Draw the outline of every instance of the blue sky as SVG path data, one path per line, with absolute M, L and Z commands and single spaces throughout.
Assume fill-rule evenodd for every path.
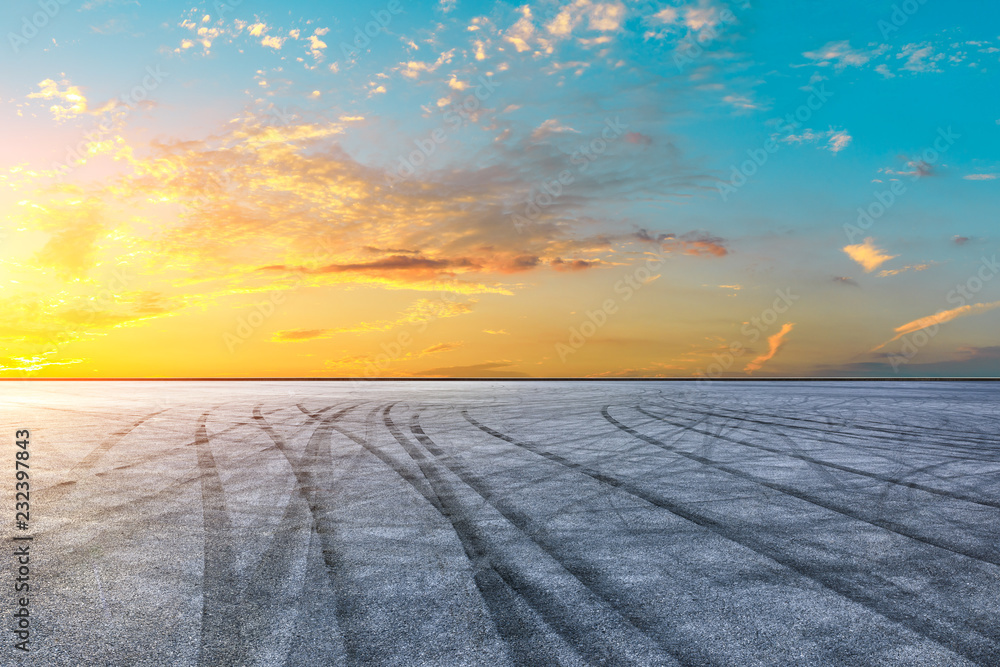
M 463 303 L 379 371 L 388 374 L 669 375 L 979 375 L 1000 373 L 1000 281 L 992 281 L 1000 174 L 1000 8 L 987 2 L 559 2 L 322 3 L 77 1 L 7 2 L 1 10 L 0 105 L 4 145 L 0 205 L 7 210 L 5 260 L 8 305 L 32 335 L 10 335 L 9 373 L 157 374 L 193 358 L 188 374 L 242 374 L 240 368 L 283 375 L 358 375 L 427 303 L 453 293 Z M 84 325 L 69 315 L 124 262 L 141 277 Z M 294 301 L 234 348 L 225 336 L 265 292 L 296 294 Z M 155 363 L 138 353 L 111 362 L 112 350 L 141 348 L 145 336 L 169 342 L 170 360 Z M 767 311 L 781 289 L 799 294 L 792 307 L 748 337 L 746 324 Z M 615 286 L 653 256 L 666 257 L 628 300 Z M 589 336 L 573 333 L 608 297 L 621 307 Z M 316 240 L 329 244 L 325 268 L 304 268 Z M 89 151 L 87 163 L 56 174 L 74 145 Z M 71 194 L 93 207 L 85 221 L 64 209 Z M 56 331 L 68 331 L 64 342 L 41 344 Z M 870 225 L 858 227 L 859 209 L 873 214 Z M 178 332 L 205 331 L 203 341 Z

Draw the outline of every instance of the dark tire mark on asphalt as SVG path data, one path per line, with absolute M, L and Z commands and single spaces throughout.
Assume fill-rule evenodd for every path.
M 66 473 L 68 478 L 46 490 L 46 502 L 56 502 L 69 492 L 76 483 L 87 475 L 107 453 L 110 449 L 120 442 L 129 434 L 148 420 L 168 410 L 169 408 L 147 414 L 129 425 L 111 434 L 100 444 L 92 450 Z
M 211 450 L 206 428 L 207 412 L 199 419 L 196 440 L 201 481 L 205 529 L 205 558 L 203 592 L 202 637 L 199 665 L 245 665 L 252 661 L 267 625 L 274 623 L 276 607 L 278 615 L 289 611 L 276 606 L 289 596 L 278 573 L 289 572 L 291 555 L 286 540 L 304 520 L 320 536 L 326 572 L 333 582 L 338 563 L 330 543 L 334 528 L 325 512 L 324 491 L 311 467 L 321 455 L 322 441 L 329 438 L 332 422 L 356 406 L 351 406 L 323 420 L 314 431 L 301 460 L 293 462 L 282 438 L 268 425 L 264 430 L 289 462 L 296 480 L 282 523 L 245 587 L 241 589 L 235 569 L 236 560 L 233 545 L 237 536 L 229 519 L 225 504 L 224 491 Z M 258 407 L 254 415 L 255 420 L 264 420 Z
M 200 415 L 197 425 L 194 444 L 199 468 L 202 472 L 200 480 L 201 485 L 204 537 L 204 562 L 202 592 L 201 639 L 199 647 L 199 665 L 209 666 L 241 664 L 233 659 L 239 660 L 243 656 L 233 656 L 231 644 L 232 619 L 238 615 L 237 578 L 232 565 L 234 561 L 232 545 L 233 530 L 226 505 L 224 490 L 212 452 L 206 426 L 209 410 Z
M 74 521 L 87 521 L 88 517 L 105 516 L 110 512 L 125 507 L 134 510 L 158 501 L 188 484 L 200 480 L 205 473 L 200 473 L 192 477 L 187 472 L 183 475 L 176 477 L 172 483 L 161 489 L 129 500 L 120 504 L 103 503 L 99 507 L 79 506 L 71 515 Z M 138 461 L 114 468 L 114 470 L 130 470 L 138 466 L 147 465 L 173 455 L 188 451 L 197 444 L 197 439 L 157 452 Z M 38 491 L 43 492 L 48 503 L 52 497 L 51 490 L 66 486 L 63 495 L 77 482 L 61 482 L 49 487 L 40 487 Z M 218 437 L 236 430 L 240 426 L 233 424 L 215 432 L 213 437 Z M 44 530 L 34 533 L 39 536 L 45 535 L 50 531 Z M 196 463 L 190 471 L 199 469 Z
M 548 460 L 579 472 L 706 529 L 789 569 L 830 591 L 953 651 L 986 665 L 990 656 L 995 656 L 998 646 L 989 640 L 997 640 L 996 629 L 966 628 L 967 636 L 956 640 L 954 624 L 968 626 L 966 617 L 945 613 L 938 617 L 916 615 L 913 610 L 926 607 L 926 602 L 913 593 L 892 585 L 878 577 L 859 580 L 847 573 L 819 568 L 807 557 L 796 556 L 794 548 L 790 553 L 771 540 L 747 530 L 725 524 L 688 503 L 675 501 L 621 478 L 569 460 L 534 443 L 519 441 L 480 423 L 463 411 L 463 416 L 474 426 L 494 437 L 530 451 Z
M 315 412 L 311 412 L 300 403 L 295 406 L 313 421 L 319 420 L 322 415 L 326 412 L 334 408 L 336 406 L 334 405 L 327 406 Z
M 451 516 L 459 517 L 459 523 L 471 526 L 466 535 L 477 551 L 487 555 L 492 567 L 507 584 L 516 591 L 571 645 L 580 649 L 585 659 L 603 664 L 638 664 L 632 656 L 616 647 L 626 646 L 661 664 L 678 660 L 635 625 L 635 621 L 617 608 L 615 591 L 593 577 L 591 572 L 566 561 L 550 541 L 539 537 L 535 521 L 508 502 L 491 494 L 482 478 L 443 452 L 423 430 L 419 423 L 419 412 L 412 415 L 410 429 L 415 438 L 435 460 L 429 459 L 398 429 L 386 408 L 384 415 L 386 425 L 397 440 L 418 464 Z M 443 474 L 440 465 L 445 466 L 467 486 L 500 513 L 517 531 L 520 537 L 529 540 L 550 557 L 588 593 L 576 596 L 576 603 L 569 603 L 525 574 L 512 558 L 505 558 L 477 534 L 480 530 L 462 506 L 451 484 Z
M 890 428 L 880 425 L 876 422 L 861 422 L 854 419 L 850 425 L 859 430 L 880 433 L 890 437 L 884 439 L 899 442 L 911 442 L 905 438 L 925 438 L 928 432 L 937 432 L 955 439 L 959 447 L 970 442 L 981 442 L 995 449 L 998 443 L 997 438 L 972 436 L 968 432 L 930 427 L 923 427 L 918 430 L 912 430 L 905 428 Z M 674 399 L 665 398 L 670 402 L 684 406 L 692 412 L 720 417 L 732 416 L 722 413 L 735 411 L 714 405 L 710 411 L 706 411 L 699 406 Z M 765 417 L 772 420 L 777 419 L 821 425 L 827 425 L 825 421 L 803 417 L 797 417 L 753 410 L 756 417 Z M 757 423 L 769 426 L 775 425 L 773 421 L 737 416 L 742 421 Z M 783 424 L 784 427 L 814 431 L 825 430 L 819 428 L 794 424 Z M 844 434 L 860 438 L 864 435 Z M 973 451 L 980 451 L 975 448 L 967 448 Z
M 514 664 L 528 666 L 539 664 L 560 664 L 559 656 L 535 630 L 538 619 L 520 592 L 506 580 L 495 567 L 472 523 L 464 514 L 454 512 L 452 508 L 453 499 L 441 498 L 437 487 L 431 481 L 432 474 L 425 471 L 427 460 L 423 453 L 414 449 L 388 416 L 395 402 L 381 409 L 385 425 L 410 458 L 416 463 L 421 474 L 417 475 L 380 449 L 348 432 L 341 431 L 348 437 L 356 441 L 391 468 L 414 488 L 451 526 L 469 562 L 473 580 L 498 635 L 505 644 Z
M 614 419 L 607 411 L 607 405 L 601 412 L 611 424 L 635 437 L 664 450 L 753 483 L 799 499 L 809 503 L 928 545 L 932 546 L 985 563 L 1000 565 L 1000 555 L 983 546 L 974 544 L 967 546 L 920 532 L 910 527 L 897 522 L 865 515 L 856 506 L 830 502 L 812 493 L 797 489 L 786 484 L 772 482 L 724 463 L 673 446 L 639 432 Z M 726 439 L 726 436 L 713 436 Z
M 969 618 L 940 610 L 941 619 L 917 612 L 927 606 L 927 602 L 910 592 L 890 584 L 883 577 L 873 576 L 861 581 L 854 580 L 848 574 L 828 571 L 817 567 L 807 560 L 801 561 L 793 554 L 784 553 L 768 540 L 762 540 L 748 532 L 730 528 L 710 517 L 634 487 L 627 482 L 617 479 L 622 489 L 682 517 L 686 518 L 785 566 L 837 593 L 979 664 L 989 665 L 1000 650 L 1000 632 L 994 627 Z M 671 452 L 797 498 L 804 494 L 785 491 L 783 485 L 776 485 L 758 480 L 753 476 L 667 445 L 642 434 L 614 419 L 604 408 L 601 412 L 609 422 L 630 435 Z M 955 631 L 955 625 L 966 628 L 965 634 L 958 635 Z M 853 518 L 859 518 L 833 508 L 827 508 Z M 826 507 L 807 498 L 800 499 Z M 858 519 L 867 523 L 881 527 L 862 518 Z
M 891 584 L 872 572 L 865 581 L 856 580 L 848 573 L 826 570 L 815 565 L 811 560 L 780 549 L 770 540 L 764 539 L 750 531 L 734 528 L 684 503 L 671 500 L 660 493 L 650 491 L 629 481 L 599 471 L 549 451 L 535 443 L 520 441 L 478 422 L 466 412 L 461 411 L 466 420 L 484 433 L 532 452 L 549 460 L 577 471 L 709 530 L 725 539 L 740 545 L 799 574 L 844 598 L 973 660 L 980 660 L 995 653 L 998 647 L 988 642 L 1000 639 L 996 628 L 969 621 L 967 617 L 937 610 L 941 618 L 929 617 L 921 619 L 913 610 L 926 607 L 927 603 L 912 592 Z M 954 625 L 965 626 L 971 637 L 964 641 L 955 641 Z
M 287 580 L 280 576 L 292 571 L 296 555 L 290 547 L 296 532 L 306 527 L 311 536 L 318 536 L 324 559 L 323 568 L 335 591 L 336 574 L 331 568 L 331 558 L 327 555 L 333 551 L 329 541 L 333 535 L 323 514 L 322 499 L 316 491 L 317 487 L 313 472 L 303 466 L 307 461 L 295 459 L 285 440 L 265 419 L 258 406 L 253 409 L 253 418 L 270 439 L 289 465 L 295 478 L 295 484 L 287 500 L 285 513 L 278 524 L 275 532 L 242 593 L 245 604 L 243 625 L 249 638 L 258 640 L 267 636 L 276 619 L 284 616 L 297 605 L 299 595 L 289 590 Z M 353 405 L 339 411 L 317 426 L 310 438 L 310 443 L 324 437 L 321 430 L 325 424 L 338 420 L 357 406 Z M 307 540 L 305 547 L 305 559 L 309 557 L 310 548 Z M 339 598 L 336 602 L 338 613 L 341 609 L 342 603 Z M 317 420 L 323 409 L 313 420 Z
M 808 455 L 792 453 L 784 450 L 742 440 L 725 435 L 711 433 L 707 431 L 698 429 L 692 426 L 690 430 L 722 439 L 734 444 L 800 460 L 808 463 L 825 467 L 895 485 L 901 486 L 980 505 L 1000 509 L 1000 501 L 979 498 L 965 494 L 936 488 L 917 482 L 908 481 L 898 477 L 891 477 L 856 468 L 818 459 Z M 649 412 L 641 407 L 635 406 L 637 411 L 653 419 L 661 421 L 674 426 L 682 426 L 677 422 Z M 741 417 L 730 417 L 735 420 Z
M 318 536 L 326 574 L 335 596 L 334 604 L 337 622 L 344 640 L 344 650 L 348 664 L 356 664 L 360 647 L 353 640 L 359 633 L 350 632 L 351 616 L 348 612 L 349 602 L 341 576 L 342 560 L 335 546 L 337 534 L 336 523 L 331 515 L 333 504 L 329 490 L 323 483 L 323 472 L 331 472 L 333 467 L 330 451 L 330 438 L 335 422 L 357 407 L 355 403 L 321 420 L 323 414 L 336 406 L 329 406 L 314 413 L 307 412 L 301 405 L 297 406 L 313 420 L 320 422 L 311 435 L 301 456 L 296 460 L 284 440 L 259 414 L 259 409 L 255 409 L 254 417 L 285 458 L 292 470 L 296 483 L 289 501 L 289 510 L 304 507 L 311 532 Z M 287 572 L 287 567 L 267 565 L 265 561 L 281 561 L 285 549 L 276 535 L 253 577 L 266 585 L 269 572 Z
M 476 525 L 462 512 L 456 512 L 454 507 L 455 499 L 447 495 L 442 500 L 435 482 L 440 476 L 423 453 L 412 445 L 388 416 L 394 403 L 382 409 L 383 421 L 393 436 L 419 468 L 423 476 L 418 476 L 377 447 L 348 432 L 343 433 L 363 446 L 397 473 L 425 498 L 452 527 L 470 564 L 473 581 L 478 590 L 499 637 L 503 640 L 514 664 L 529 667 L 540 664 L 562 664 L 558 655 L 535 630 L 538 620 L 527 600 L 502 563 L 495 563 Z

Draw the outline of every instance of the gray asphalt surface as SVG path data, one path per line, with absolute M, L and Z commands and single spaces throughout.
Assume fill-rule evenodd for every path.
M 2 665 L 999 665 L 1000 644 L 1000 383 L 756 382 L 752 383 L 548 382 L 90 382 L 0 383 L 0 504 L 5 554 L 13 551 L 15 429 L 31 429 L 31 652 L 13 650 L 13 557 L 0 563 Z

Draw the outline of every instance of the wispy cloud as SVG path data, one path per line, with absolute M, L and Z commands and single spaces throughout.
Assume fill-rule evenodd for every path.
M 823 149 L 836 153 L 840 152 L 849 146 L 853 138 L 846 130 L 830 128 L 828 131 L 815 131 L 811 129 L 805 129 L 799 134 L 789 134 L 781 139 L 782 142 L 799 144 L 808 143 L 820 143 Z
M 785 337 L 791 332 L 795 325 L 794 323 L 785 323 L 778 332 L 768 337 L 768 351 L 760 355 L 749 362 L 744 369 L 749 375 L 760 369 L 765 363 L 772 359 L 783 345 Z
M 275 332 L 272 337 L 272 342 L 287 343 L 304 342 L 330 338 L 339 334 L 355 334 L 387 331 L 403 325 L 425 325 L 434 320 L 459 316 L 472 312 L 475 301 L 461 302 L 434 301 L 426 299 L 420 299 L 394 320 L 381 320 L 357 323 L 347 326 L 327 328 L 284 330 Z
M 870 51 L 852 48 L 848 40 L 829 42 L 822 47 L 813 51 L 804 52 L 803 55 L 807 58 L 814 61 L 817 66 L 828 66 L 832 65 L 839 70 L 849 66 L 858 67 L 866 64 L 875 56 L 880 54 L 884 48 Z
M 872 349 L 873 352 L 878 350 L 910 333 L 912 333 L 962 317 L 987 312 L 996 308 L 1000 307 L 1000 301 L 972 304 L 943 311 L 910 322 L 895 328 L 896 336 Z
M 926 270 L 936 263 L 934 262 L 922 263 L 924 264 L 909 265 L 896 269 L 887 269 L 879 272 L 878 277 L 887 277 L 901 274 L 910 271 L 920 272 Z
M 920 44 L 906 44 L 898 55 L 897 53 L 897 58 L 902 59 L 906 59 L 902 69 L 914 72 L 940 72 L 941 70 L 938 66 L 938 62 L 944 59 L 945 55 L 940 53 L 936 54 L 932 45 L 925 43 Z
M 895 255 L 889 255 L 874 245 L 874 238 L 868 237 L 860 244 L 844 246 L 843 251 L 853 260 L 861 265 L 866 272 L 872 272 L 885 262 L 896 257 Z

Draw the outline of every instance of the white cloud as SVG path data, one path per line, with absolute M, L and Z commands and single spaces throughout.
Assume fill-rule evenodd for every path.
M 898 59 L 906 59 L 903 69 L 915 72 L 940 72 L 941 70 L 937 67 L 937 63 L 945 57 L 944 54 L 935 54 L 932 46 L 926 43 L 919 44 L 907 44 L 897 56 Z
M 579 131 L 571 127 L 565 125 L 561 125 L 557 119 L 549 119 L 544 122 L 531 133 L 531 138 L 534 142 L 542 139 L 550 134 L 566 132 L 579 133 Z
M 845 130 L 833 131 L 832 129 L 827 144 L 824 148 L 834 153 L 838 153 L 849 145 L 853 139 Z
M 816 131 L 807 128 L 797 135 L 792 133 L 780 140 L 787 143 L 803 144 L 808 143 L 822 143 L 821 148 L 832 152 L 837 153 L 849 146 L 853 138 L 846 130 L 836 130 L 832 128 L 826 131 Z
M 887 79 L 890 78 L 894 78 L 895 74 L 892 73 L 885 64 L 879 64 L 874 70 Z
M 586 22 L 586 28 L 591 31 L 610 32 L 619 30 L 626 14 L 624 5 L 618 2 L 606 3 L 595 3 L 590 0 L 576 0 L 569 4 L 565 5 L 556 16 L 545 27 L 548 33 L 554 37 L 561 38 L 568 38 L 578 26 Z
M 848 41 L 840 41 L 836 42 L 829 42 L 818 50 L 802 53 L 805 57 L 815 61 L 817 65 L 822 66 L 834 65 L 837 70 L 850 66 L 858 67 L 867 63 L 871 58 L 884 52 L 885 47 L 881 47 L 873 51 L 866 51 L 859 49 L 853 49 Z
M 265 36 L 261 41 L 262 45 L 272 48 L 276 50 L 280 50 L 285 40 L 286 39 L 275 36 Z
M 519 8 L 522 16 L 505 34 L 505 40 L 513 44 L 518 53 L 532 49 L 528 42 L 535 35 L 535 26 L 532 20 L 532 15 L 531 8 L 526 5 Z
M 747 95 L 737 95 L 733 94 L 723 97 L 723 101 L 730 105 L 739 109 L 748 110 L 761 108 L 758 104 Z

